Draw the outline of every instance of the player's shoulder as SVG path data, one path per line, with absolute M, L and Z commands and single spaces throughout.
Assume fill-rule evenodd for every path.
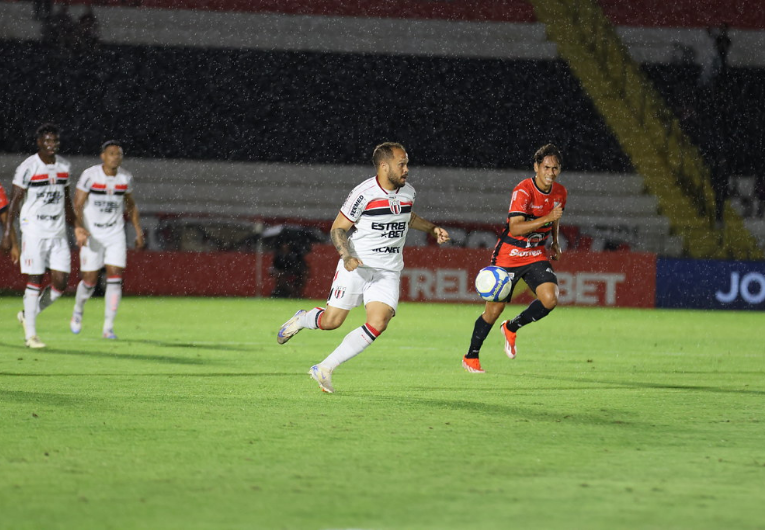
M 377 182 L 376 176 L 374 176 L 364 180 L 354 187 L 353 192 L 361 193 L 364 192 L 376 191 L 377 189 L 381 189 Z
M 551 191 L 553 195 L 567 196 L 567 190 L 564 185 L 561 184 L 557 182 L 553 182 L 552 190 Z
M 56 165 L 60 167 L 58 168 L 69 170 L 71 167 L 71 162 L 67 159 L 59 155 L 56 155 Z
M 411 195 L 413 198 L 416 194 L 415 188 L 410 184 L 409 183 L 405 183 L 405 184 L 399 191 L 400 194 Z
M 533 177 L 529 177 L 520 181 L 515 187 L 513 191 L 518 191 L 520 190 L 525 191 L 530 194 L 533 193 L 536 188 Z
M 134 178 L 133 177 L 132 173 L 128 170 L 120 166 L 117 170 L 118 175 L 123 177 L 128 180 L 132 180 Z
M 42 163 L 37 154 L 33 154 L 25 159 L 19 164 L 18 168 L 27 167 L 32 167 L 38 165 L 38 163 Z
M 97 164 L 87 168 L 82 172 L 82 176 L 89 176 L 96 175 L 100 173 L 100 166 L 101 165 Z

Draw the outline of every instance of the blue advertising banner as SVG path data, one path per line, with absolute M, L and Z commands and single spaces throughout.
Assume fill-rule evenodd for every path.
M 662 308 L 765 310 L 765 262 L 721 261 L 659 258 L 657 261 L 656 306 Z

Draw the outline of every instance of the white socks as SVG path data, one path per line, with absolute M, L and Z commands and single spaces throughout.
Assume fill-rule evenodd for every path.
M 24 292 L 23 301 L 24 315 L 25 323 L 24 321 L 26 339 L 36 336 L 36 318 L 39 311 L 38 304 L 40 296 L 40 286 L 35 284 L 28 283 Z
M 26 339 L 36 336 L 36 316 L 64 294 L 50 285 L 41 290 L 39 285 L 28 283 L 24 292 L 23 303 L 26 335 Z
M 76 295 L 74 311 L 78 313 L 84 313 L 84 305 L 87 301 L 92 295 L 95 289 L 95 285 L 90 285 L 81 280 L 78 284 L 76 292 Z
M 320 363 L 321 366 L 331 371 L 341 364 L 347 361 L 360 353 L 370 345 L 380 334 L 380 333 L 368 324 L 364 325 L 349 332 L 341 343 L 325 360 Z
M 122 295 L 122 284 L 121 277 L 112 277 L 107 279 L 107 282 L 105 294 L 105 317 L 103 329 L 104 333 L 113 329 L 115 319 Z
M 320 329 L 321 317 L 325 310 L 324 308 L 316 307 L 302 314 L 299 318 L 299 322 L 302 328 L 313 329 Z

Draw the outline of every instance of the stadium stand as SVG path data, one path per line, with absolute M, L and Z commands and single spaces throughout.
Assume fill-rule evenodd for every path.
M 475 0 L 472 18 L 446 11 L 413 13 L 397 10 L 410 20 L 370 19 L 355 2 L 285 2 L 276 10 L 273 2 L 211 2 L 201 7 L 259 13 L 185 11 L 194 1 L 133 1 L 145 7 L 173 9 L 95 8 L 105 38 L 97 53 L 62 54 L 37 42 L 40 27 L 30 20 L 28 3 L 6 2 L 0 26 L 0 54 L 10 59 L 0 64 L 0 87 L 6 95 L 5 124 L 0 131 L 0 152 L 28 153 L 30 131 L 44 118 L 66 126 L 64 154 L 93 154 L 104 137 L 118 136 L 128 144 L 128 157 L 234 161 L 279 164 L 364 164 L 369 147 L 392 131 L 409 147 L 417 166 L 490 170 L 527 167 L 529 153 L 546 140 L 559 144 L 566 154 L 566 179 L 614 180 L 602 190 L 581 189 L 567 214 L 584 233 L 622 238 L 634 247 L 675 255 L 679 248 L 646 192 L 623 196 L 632 167 L 564 62 L 555 59 L 555 49 L 524 1 L 508 0 L 504 10 L 486 8 L 497 3 Z M 703 62 L 711 50 L 694 3 L 681 1 L 674 13 L 677 27 L 668 28 L 602 1 L 631 52 L 678 113 L 688 108 L 686 94 L 695 90 L 703 65 L 682 63 L 684 56 Z M 762 164 L 762 131 L 743 117 L 762 112 L 762 53 L 744 53 L 742 43 L 759 41 L 757 16 L 742 22 L 733 18 L 731 64 L 745 82 L 734 84 L 732 119 L 742 124 L 734 145 L 754 155 L 735 158 L 735 173 L 751 176 Z M 167 213 L 190 211 L 205 199 L 210 215 L 237 215 L 224 198 L 241 192 L 221 175 L 215 185 L 198 183 L 200 197 L 184 202 L 167 195 L 176 184 L 159 182 L 153 189 Z M 380 48 L 372 30 L 396 29 L 398 23 L 425 39 L 401 39 L 397 49 Z M 385 72 L 388 89 L 376 82 L 370 72 Z M 471 197 L 471 210 L 489 194 Z M 698 104 L 693 109 L 702 122 L 705 109 Z M 287 200 L 284 186 L 271 195 Z M 351 11 L 327 11 L 327 7 L 345 6 Z M 110 6 L 125 5 L 117 0 L 97 3 Z M 200 19 L 211 29 L 199 32 Z M 314 206 L 302 205 L 307 218 Z M 471 223 L 470 212 L 463 212 L 465 223 Z M 492 190 L 487 180 L 478 189 Z M 314 8 L 329 16 L 315 17 Z M 221 189 L 228 181 L 232 191 Z

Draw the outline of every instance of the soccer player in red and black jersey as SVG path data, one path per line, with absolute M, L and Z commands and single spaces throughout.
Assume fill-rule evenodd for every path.
M 476 320 L 468 352 L 463 358 L 463 366 L 468 372 L 483 373 L 479 359 L 479 352 L 492 327 L 502 313 L 518 281 L 522 278 L 537 297 L 528 307 L 513 319 L 502 323 L 501 328 L 505 342 L 504 351 L 512 360 L 516 355 L 516 333 L 522 326 L 542 319 L 556 307 L 559 293 L 556 276 L 547 255 L 545 244 L 551 237 L 550 259 L 559 261 L 561 254 L 559 239 L 559 222 L 566 204 L 567 193 L 565 188 L 556 182 L 561 171 L 562 157 L 557 147 L 548 143 L 534 154 L 534 177 L 523 180 L 513 191 L 506 225 L 498 240 L 491 259 L 491 264 L 504 268 L 511 277 L 512 287 L 506 299 L 498 302 L 487 302 L 483 314 Z

